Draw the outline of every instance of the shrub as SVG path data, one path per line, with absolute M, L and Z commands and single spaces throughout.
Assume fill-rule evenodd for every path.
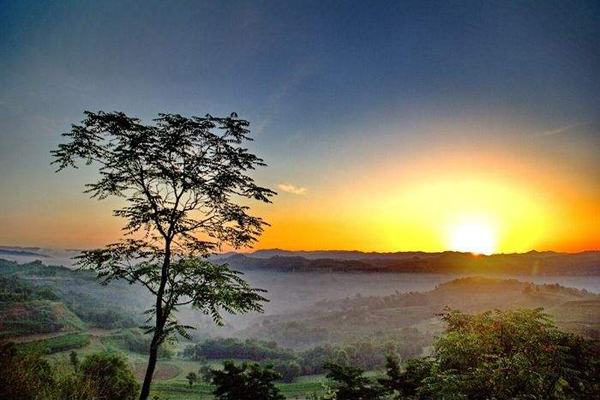
M 262 368 L 257 364 L 251 364 L 243 363 L 238 367 L 232 362 L 228 361 L 224 363 L 223 370 L 213 370 L 213 383 L 215 387 L 213 394 L 217 400 L 282 400 L 285 399 L 273 382 L 282 376 L 269 367 Z
M 94 382 L 100 397 L 108 399 L 118 399 L 127 400 L 136 398 L 139 390 L 139 385 L 136 380 L 126 361 L 121 355 L 100 353 L 87 356 L 83 361 L 80 366 L 81 375 L 84 380 Z
M 0 343 L 0 398 L 5 399 L 20 400 L 42 398 L 49 398 L 48 394 L 50 389 L 55 383 L 52 369 L 49 363 L 37 354 L 22 354 L 13 343 Z
M 524 310 L 487 312 L 476 315 L 467 315 L 457 311 L 449 311 L 443 318 L 448 326 L 444 334 L 435 342 L 433 355 L 428 359 L 411 361 L 396 383 L 404 396 L 415 396 L 419 399 L 443 398 L 448 399 L 543 399 L 547 400 L 570 399 L 600 399 L 600 384 L 597 379 L 600 374 L 600 363 L 589 342 L 579 337 L 560 331 L 541 309 Z

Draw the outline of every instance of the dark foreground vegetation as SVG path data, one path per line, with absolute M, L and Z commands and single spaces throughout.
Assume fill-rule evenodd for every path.
M 549 316 L 539 309 L 522 309 L 513 311 L 498 311 L 469 315 L 453 310 L 447 310 L 443 317 L 447 329 L 435 340 L 431 356 L 409 359 L 403 362 L 393 353 L 387 355 L 385 372 L 376 377 L 366 377 L 362 369 L 345 360 L 325 358 L 321 367 L 326 371 L 329 381 L 321 392 L 312 394 L 314 399 L 359 400 L 407 399 L 420 400 L 449 399 L 477 400 L 482 399 L 541 399 L 548 400 L 571 399 L 600 399 L 600 361 L 597 344 L 558 329 Z M 125 359 L 117 355 L 103 354 L 92 354 L 79 361 L 76 353 L 71 353 L 69 368 L 58 367 L 34 352 L 20 349 L 9 343 L 0 345 L 0 399 L 90 399 L 95 398 L 118 399 L 131 399 L 137 396 L 139 387 Z M 206 369 L 187 375 L 191 386 L 199 379 L 209 380 L 214 398 L 221 400 L 279 400 L 285 398 L 275 383 L 284 377 L 272 365 L 268 364 L 225 362 L 221 369 Z M 218 344 L 210 351 L 235 356 L 232 352 L 248 351 L 247 347 L 257 349 L 268 344 L 254 343 L 246 346 L 234 341 Z M 292 357 L 289 353 L 274 347 L 268 356 Z M 205 343 L 194 350 L 197 358 L 209 344 Z
M 38 353 L 19 350 L 11 343 L 0 343 L 0 398 L 17 400 L 32 399 L 135 399 L 138 393 L 139 386 L 125 359 L 117 355 L 97 354 L 88 356 L 79 364 L 76 356 L 72 358 L 72 368 L 58 367 L 41 357 Z

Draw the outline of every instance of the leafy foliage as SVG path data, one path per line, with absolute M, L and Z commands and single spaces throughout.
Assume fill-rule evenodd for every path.
M 385 391 L 381 385 L 372 382 L 367 378 L 363 376 L 364 370 L 351 366 L 334 363 L 325 363 L 324 368 L 329 370 L 326 376 L 335 382 L 333 387 L 336 400 L 379 400 L 384 396 Z
M 193 386 L 194 383 L 198 381 L 199 377 L 197 376 L 199 375 L 194 372 L 190 372 L 186 375 L 186 379 L 187 379 L 190 386 L 190 387 Z
M 54 379 L 51 367 L 49 363 L 37 354 L 21 354 L 12 343 L 4 343 L 0 342 L 0 398 L 5 399 L 33 399 L 43 397 L 48 392 L 48 388 L 54 384 Z
M 39 353 L 22 352 L 12 343 L 0 342 L 0 398 L 15 400 L 30 400 L 39 399 L 60 400 L 69 399 L 74 400 L 105 399 L 131 399 L 136 396 L 139 386 L 135 380 L 131 371 L 124 360 L 116 356 L 94 355 L 86 357 L 79 368 L 71 368 L 65 371 L 64 364 L 52 364 L 41 357 Z
M 139 389 L 139 385 L 135 379 L 135 377 L 129 368 L 125 359 L 121 355 L 100 353 L 87 356 L 80 366 L 81 375 L 85 379 L 95 382 L 97 385 L 99 397 L 110 399 L 122 399 L 124 400 L 133 399 L 137 396 Z
M 439 398 L 454 399 L 588 399 L 600 397 L 600 385 L 597 381 L 600 371 L 600 363 L 589 342 L 579 337 L 558 330 L 546 314 L 540 309 L 520 309 L 522 310 L 486 312 L 476 315 L 467 315 L 457 311 L 448 311 L 443 318 L 448 326 L 444 335 L 436 341 L 431 359 L 413 360 L 399 378 L 394 378 L 403 395 L 424 399 Z
M 252 339 L 248 339 L 243 341 L 233 338 L 221 338 L 217 339 L 210 339 L 198 344 L 186 347 L 184 351 L 184 356 L 194 360 L 215 359 L 242 359 L 256 361 L 280 359 L 284 360 L 291 359 L 295 356 L 291 351 L 280 347 L 274 342 L 268 342 Z
M 213 383 L 215 387 L 213 394 L 217 400 L 282 400 L 285 398 L 276 387 L 273 382 L 282 377 L 270 367 L 261 368 L 258 364 L 252 364 L 244 363 L 237 367 L 233 362 L 224 362 L 223 370 L 213 370 Z

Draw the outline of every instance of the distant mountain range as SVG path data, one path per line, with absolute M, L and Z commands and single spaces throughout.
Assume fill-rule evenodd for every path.
M 424 273 L 485 274 L 583 276 L 600 276 L 600 251 L 592 251 L 573 253 L 539 252 L 535 251 L 519 254 L 474 255 L 470 253 L 450 252 L 436 253 L 414 252 L 384 253 L 365 253 L 357 251 L 290 251 L 274 249 L 272 250 L 261 250 L 248 254 L 229 254 L 216 257 L 216 260 L 230 264 L 234 268 L 242 270 L 274 270 L 284 272 L 363 272 Z
M 37 252 L 26 250 L 21 250 L 18 248 L 0 248 L 0 255 L 12 256 L 33 257 L 37 257 L 46 258 L 50 256 L 43 254 Z
M 404 259 L 411 258 L 416 256 L 421 257 L 436 256 L 442 253 L 428 253 L 420 251 L 404 252 L 370 252 L 337 250 L 299 251 L 294 251 L 278 249 L 266 249 L 254 251 L 246 256 L 260 258 L 283 257 L 293 257 L 297 256 L 309 259 L 326 259 L 349 260 L 380 259 Z

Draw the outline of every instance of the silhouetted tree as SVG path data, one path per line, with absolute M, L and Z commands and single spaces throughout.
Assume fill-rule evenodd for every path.
M 213 370 L 213 383 L 215 386 L 213 393 L 216 400 L 283 400 L 285 398 L 274 384 L 275 381 L 281 378 L 281 375 L 273 370 L 271 366 L 262 368 L 257 364 L 250 364 L 244 363 L 237 367 L 233 362 L 226 361 L 222 370 Z
M 227 244 L 235 248 L 252 244 L 261 233 L 265 224 L 262 219 L 248 214 L 248 206 L 236 204 L 236 199 L 247 198 L 269 203 L 275 192 L 256 185 L 248 172 L 265 163 L 240 145 L 249 139 L 248 122 L 238 118 L 235 113 L 225 119 L 209 116 L 188 118 L 174 114 L 160 114 L 153 125 L 145 125 L 121 112 L 87 112 L 81 125 L 73 125 L 71 131 L 63 134 L 69 140 L 52 153 L 60 170 L 76 166 L 77 159 L 99 167 L 100 179 L 87 185 L 91 198 L 104 199 L 110 196 L 125 198 L 126 205 L 114 211 L 114 215 L 128 220 L 124 229 L 127 234 L 144 233 L 136 238 L 129 238 L 96 250 L 86 251 L 78 257 L 79 265 L 96 271 L 104 285 L 117 278 L 144 285 L 155 297 L 155 303 L 149 313 L 154 323 L 145 330 L 153 335 L 149 360 L 140 398 L 144 400 L 148 397 L 159 346 L 174 332 L 187 337 L 186 329 L 192 328 L 178 324 L 173 314 L 177 307 L 188 304 L 212 317 L 217 324 L 222 324 L 221 309 L 231 313 L 254 311 L 262 311 L 262 290 L 251 288 L 240 276 L 225 265 L 215 265 L 201 259 Z

